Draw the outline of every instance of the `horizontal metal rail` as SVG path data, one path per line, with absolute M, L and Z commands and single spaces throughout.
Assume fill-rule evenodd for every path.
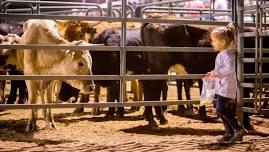
M 82 21 L 80 20 L 99 21 L 104 21 L 117 22 L 121 22 L 122 18 L 114 17 L 102 17 L 82 16 L 74 15 L 70 16 L 54 15 L 49 15 L 39 14 L 41 15 L 33 14 L 30 15 L 26 14 L 10 14 L 0 13 L 1 18 L 4 19 L 51 19 L 58 20 L 77 20 Z M 165 23 L 178 24 L 182 24 L 209 25 L 226 25 L 229 23 L 227 22 L 223 22 L 205 21 L 201 21 L 181 20 L 174 20 L 160 19 L 156 19 L 150 18 L 152 19 L 131 18 L 127 18 L 126 21 L 129 22 L 151 23 Z
M 258 5 L 253 5 L 249 6 L 246 6 L 244 7 L 244 11 L 252 10 L 256 10 L 258 6 L 259 7 L 261 6 Z M 264 3 L 263 5 L 265 5 Z M 239 9 L 240 9 L 240 8 L 239 7 Z
M 255 98 L 244 98 L 241 100 L 245 103 L 250 103 L 254 102 Z M 269 101 L 269 97 L 262 97 L 261 100 L 263 102 Z
M 153 3 L 149 3 L 145 4 L 137 5 L 137 7 L 143 7 L 156 5 L 160 5 L 173 3 L 177 3 L 191 1 L 189 0 L 168 0 L 170 1 L 157 2 Z
M 141 101 L 125 102 L 124 105 L 121 103 L 120 102 L 116 103 L 103 102 L 95 103 L 61 103 L 41 104 L 27 104 L 23 105 L 19 104 L 8 104 L 0 105 L 0 109 L 35 109 L 55 108 L 92 108 L 96 107 L 100 108 L 111 107 L 123 107 L 142 106 L 156 106 L 175 105 L 183 105 L 196 104 L 200 104 L 200 100 L 166 100 L 164 101 Z M 253 99 L 249 99 L 245 98 L 242 100 L 255 100 Z M 265 98 L 264 101 L 266 101 Z
M 104 46 L 101 44 L 89 44 L 92 46 L 87 46 L 67 45 L 40 45 L 30 44 L 26 45 L 20 44 L 22 45 L 0 45 L 0 49 L 44 49 L 48 49 L 52 50 L 59 49 L 78 50 L 82 50 L 99 51 L 119 51 L 124 48 L 122 47 L 108 46 Z M 129 46 L 125 47 L 126 51 L 140 51 L 147 52 L 145 51 L 156 52 L 211 52 L 213 53 L 214 52 L 212 48 L 204 47 L 160 47 L 142 46 Z
M 185 11 L 177 10 L 172 12 L 174 13 L 172 14 L 196 14 L 197 16 L 199 15 L 201 17 L 205 17 L 210 16 L 210 13 L 208 12 L 201 13 L 197 11 Z M 147 13 L 169 13 L 165 10 L 149 10 L 145 11 L 145 15 Z M 215 16 L 229 16 L 232 14 L 230 13 L 215 13 L 211 15 Z
M 50 14 L 54 15 L 63 14 L 67 14 L 78 13 L 82 12 L 86 14 L 86 12 L 90 11 L 86 9 L 81 9 L 79 10 L 70 10 L 56 11 L 42 12 L 42 14 Z
M 269 58 L 264 58 L 266 57 L 262 58 L 256 58 L 258 59 L 252 58 L 244 58 L 241 60 L 245 63 L 253 63 L 258 62 L 265 63 L 269 63 Z
M 242 107 L 242 111 L 245 112 L 259 114 L 268 114 L 269 113 L 269 109 L 258 109 L 247 107 Z
M 87 46 L 67 45 L 40 45 L 30 44 L 26 45 L 20 44 L 18 45 L 0 45 L 0 49 L 48 49 L 61 49 L 80 50 L 100 51 L 119 51 L 124 48 L 121 47 L 111 46 L 104 46 L 104 44 L 88 44 L 91 46 Z M 149 46 L 127 46 L 125 47 L 126 51 L 132 51 L 151 52 L 214 52 L 212 48 L 210 47 L 161 47 L 153 46 L 155 47 Z M 255 53 L 255 48 L 245 48 L 243 53 Z M 264 52 L 262 53 L 269 53 L 269 48 L 265 48 L 261 50 Z
M 68 9 L 83 9 L 96 8 L 96 6 L 40 6 L 40 10 L 44 9 L 43 10 L 58 9 L 60 10 L 65 9 L 63 10 Z M 29 11 L 31 9 L 29 8 L 10 8 L 6 9 L 7 12 L 16 11 L 23 11 L 21 12 L 25 11 Z M 34 11 L 36 11 L 36 8 L 34 8 Z
M 31 19 L 44 19 L 61 20 L 75 20 L 80 21 L 84 20 L 93 21 L 100 21 L 117 22 L 121 22 L 121 18 L 109 17 L 100 17 L 84 16 L 74 15 L 70 16 L 58 15 L 54 15 L 36 14 L 30 14 L 32 15 L 24 14 L 10 14 L 0 13 L 1 19 L 18 19 L 22 20 Z
M 243 51 L 245 53 L 255 53 L 255 48 L 244 48 Z M 262 52 L 265 53 L 269 53 L 269 48 L 262 48 Z
M 0 104 L 0 109 L 25 109 L 46 108 L 92 108 L 97 107 L 101 108 L 108 107 L 120 107 L 143 106 L 156 106 L 175 105 L 195 104 L 200 104 L 200 100 L 169 100 L 165 101 L 142 101 L 128 102 L 124 102 L 124 106 L 121 102 L 115 103 L 108 103 L 110 102 L 102 103 L 64 103 L 40 104 L 28 104 L 24 105 L 16 104 Z
M 97 4 L 93 3 L 83 3 L 69 2 L 53 1 L 32 1 L 28 0 L 24 1 L 18 0 L 5 0 L 1 5 L 1 7 L 5 6 L 6 4 L 11 3 L 23 4 L 27 3 L 32 4 L 40 4 L 51 5 L 55 6 L 60 5 L 70 5 L 72 6 L 76 5 L 83 6 L 94 6 L 101 7 Z
M 265 78 L 269 78 L 269 73 L 262 73 L 262 74 L 261 76 L 258 72 L 257 74 L 243 74 L 243 77 L 246 78 L 255 78 L 256 76 L 262 78 L 260 77 Z
M 264 36 L 262 37 L 269 36 L 269 31 L 264 31 L 262 32 L 249 32 L 241 33 L 240 36 L 243 37 L 253 37 L 257 36 L 258 33 L 258 36 Z
M 124 76 L 116 75 L 68 75 L 64 76 L 58 75 L 0 75 L 0 80 L 33 80 L 31 79 L 40 80 L 76 80 L 74 79 L 81 80 L 120 80 L 121 76 L 122 78 Z M 182 74 L 176 75 L 156 74 L 152 74 L 150 75 L 124 75 L 126 78 L 126 80 L 137 80 L 135 79 L 144 80 L 167 80 L 186 79 L 200 79 L 206 75 L 204 74 Z M 243 74 L 244 78 L 255 78 L 256 75 L 254 74 Z M 269 78 L 269 73 L 263 73 L 262 76 L 262 78 Z
M 210 9 L 201 9 L 203 8 L 199 9 L 190 8 L 178 7 L 164 7 L 158 6 L 160 7 L 156 6 L 148 6 L 150 7 L 146 7 L 141 10 L 145 10 L 150 9 L 165 10 L 173 10 L 171 11 L 175 10 L 190 11 L 198 11 L 198 12 L 202 11 L 203 13 L 206 12 L 210 12 Z M 215 13 L 220 12 L 231 12 L 231 10 L 215 10 Z
M 90 46 L 86 46 L 70 45 L 50 45 L 32 44 L 23 45 L 25 44 L 19 44 L 17 45 L 0 45 L 0 49 L 34 49 L 32 50 L 39 49 L 46 49 L 51 50 L 60 49 L 77 50 L 83 50 L 106 51 L 120 51 L 121 47 L 105 46 L 101 44 L 90 44 Z
M 66 76 L 60 75 L 0 75 L 0 80 L 119 80 L 123 77 L 125 77 L 126 80 L 137 80 L 135 79 L 144 80 L 165 80 L 188 79 L 200 79 L 206 75 L 204 74 L 183 74 L 177 75 L 157 74 L 152 74 L 150 75 L 64 75 Z
M 30 14 L 32 15 L 24 14 L 10 14 L 0 13 L 1 19 L 19 19 L 23 20 L 28 19 L 45 19 L 64 20 L 76 20 L 80 21 L 84 20 L 93 21 L 100 21 L 117 22 L 121 22 L 122 20 L 122 18 L 116 17 L 99 17 L 85 16 L 71 15 L 73 16 L 54 15 L 44 15 Z M 200 21 L 182 20 L 178 20 L 156 19 L 150 18 L 152 19 L 133 18 L 126 18 L 126 22 L 131 22 L 150 23 L 162 23 L 179 24 L 183 24 L 206 25 L 226 25 L 230 22 L 226 22 L 206 21 Z M 245 26 L 252 27 L 256 26 L 255 25 L 255 23 L 245 23 Z M 267 23 L 266 26 L 268 25 Z
M 255 83 L 240 83 L 240 86 L 246 88 L 255 88 Z M 258 83 L 257 88 L 269 88 L 269 83 L 261 83 L 263 84 L 259 84 Z

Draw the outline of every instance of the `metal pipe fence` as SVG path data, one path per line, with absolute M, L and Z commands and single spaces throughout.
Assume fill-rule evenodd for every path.
M 92 51 L 120 51 L 120 75 L 97 75 L 65 76 L 49 76 L 43 75 L 33 76 L 35 75 L 27 76 L 28 75 L 20 76 L 0 76 L 0 80 L 30 80 L 34 79 L 41 80 L 53 80 L 57 79 L 62 80 L 69 80 L 73 79 L 84 80 L 120 80 L 120 103 L 102 103 L 72 104 L 68 104 L 24 105 L 0 105 L 0 109 L 12 109 L 21 108 L 25 109 L 34 108 L 64 108 L 85 107 L 89 107 L 132 106 L 137 106 L 146 105 L 144 106 L 179 104 L 199 104 L 199 100 L 181 101 L 151 101 L 147 101 L 132 103 L 125 103 L 125 96 L 126 86 L 125 81 L 128 80 L 140 79 L 141 80 L 165 80 L 188 79 L 201 79 L 205 74 L 172 75 L 163 75 L 159 74 L 153 75 L 126 75 L 126 53 L 129 51 L 145 51 L 168 52 L 212 52 L 212 48 L 203 48 L 181 47 L 126 47 L 126 23 L 129 22 L 152 23 L 163 23 L 205 25 L 227 25 L 228 22 L 199 21 L 181 20 L 152 19 L 132 18 L 126 18 L 126 7 L 127 5 L 125 0 L 122 1 L 121 10 L 122 13 L 120 18 L 110 17 L 100 17 L 78 16 L 52 15 L 46 15 L 34 14 L 30 15 L 22 14 L 15 14 L 1 13 L 1 19 L 50 19 L 73 20 L 101 21 L 120 22 L 122 23 L 122 36 L 121 43 L 120 47 L 94 46 L 71 46 L 37 45 L 0 45 L 0 48 L 5 48 L 14 49 L 18 48 L 23 49 L 34 49 L 41 48 L 48 49 L 52 48 L 65 49 L 86 49 Z M 243 74 L 239 68 L 240 79 L 244 77 L 255 78 L 256 74 Z M 26 1 L 34 4 L 48 4 L 44 1 Z M 242 22 L 239 26 L 254 26 L 251 23 L 245 24 Z M 7 3 L 2 3 L 0 12 L 4 12 L 2 10 Z M 242 88 L 239 88 L 239 98 L 242 94 Z M 179 1 L 183 2 L 183 0 L 173 0 L 169 2 L 174 2 Z M 66 3 L 57 3 L 58 4 L 66 5 L 72 3 Z M 243 97 L 238 102 L 241 106 Z M 240 39 L 240 47 L 239 49 L 243 50 Z M 54 2 L 49 2 L 49 4 L 57 4 Z M 249 51 L 253 51 L 255 49 L 248 49 Z M 263 76 L 268 76 L 268 74 L 263 74 Z M 80 5 L 84 5 L 84 3 L 79 3 Z M 9 0 L 9 2 L 13 2 L 13 0 Z M 41 5 L 38 9 L 42 9 Z M 239 17 L 239 21 L 243 20 Z M 242 60 L 238 57 L 238 61 Z M 142 5 L 145 6 L 152 6 L 150 5 Z M 245 99 L 248 100 L 255 100 L 253 99 Z M 160 4 L 165 4 L 163 3 L 157 3 Z

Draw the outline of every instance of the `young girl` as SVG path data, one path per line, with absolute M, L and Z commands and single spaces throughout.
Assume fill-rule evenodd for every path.
M 215 81 L 216 101 L 215 106 L 216 110 L 220 116 L 224 125 L 225 129 L 225 135 L 217 140 L 219 142 L 229 142 L 242 141 L 245 130 L 242 126 L 239 125 L 236 116 L 236 101 L 235 103 L 237 84 L 235 68 L 235 56 L 233 51 L 228 49 L 235 45 L 236 37 L 236 30 L 233 24 L 229 24 L 228 26 L 215 28 L 211 33 L 210 36 L 212 40 L 212 45 L 215 51 L 219 52 L 216 58 L 215 63 L 215 69 L 211 71 L 206 74 L 205 79 L 214 79 Z

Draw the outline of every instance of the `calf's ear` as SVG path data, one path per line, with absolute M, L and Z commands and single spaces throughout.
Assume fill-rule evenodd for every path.
M 55 20 L 56 23 L 58 27 L 58 31 L 61 30 L 63 30 L 66 24 L 66 21 L 60 20 Z

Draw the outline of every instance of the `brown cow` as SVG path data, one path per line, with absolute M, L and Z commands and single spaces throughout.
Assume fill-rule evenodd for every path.
M 62 22 L 58 23 L 59 25 L 58 29 L 62 36 L 69 41 L 80 40 L 84 40 L 88 42 L 91 42 L 91 40 L 97 37 L 100 33 L 109 28 L 119 29 L 121 28 L 121 24 L 119 23 L 99 22 L 98 23 L 81 21 L 69 21 L 65 22 Z M 135 92 L 135 100 L 142 100 L 141 95 L 141 91 L 138 90 L 138 86 L 137 83 L 138 81 L 135 82 L 131 84 L 136 84 L 136 88 L 132 87 Z M 100 87 L 98 82 L 97 84 L 96 82 L 96 89 L 94 95 L 95 95 L 94 99 L 95 102 L 99 102 Z M 132 29 L 136 28 L 136 29 L 140 28 L 141 24 L 135 23 L 128 23 L 126 28 L 132 28 Z M 89 96 L 87 95 L 82 95 L 81 98 L 80 102 L 84 102 L 84 103 L 89 101 Z M 100 112 L 99 108 L 94 108 L 93 110 L 93 114 L 99 114 Z M 79 108 L 74 111 L 76 112 L 81 112 L 84 110 L 81 108 Z M 65 94 L 60 97 L 61 98 L 66 100 Z M 65 88 L 66 87 L 68 86 L 64 84 Z M 74 89 L 72 92 L 76 92 Z M 69 91 L 70 92 L 71 91 L 71 87 Z

